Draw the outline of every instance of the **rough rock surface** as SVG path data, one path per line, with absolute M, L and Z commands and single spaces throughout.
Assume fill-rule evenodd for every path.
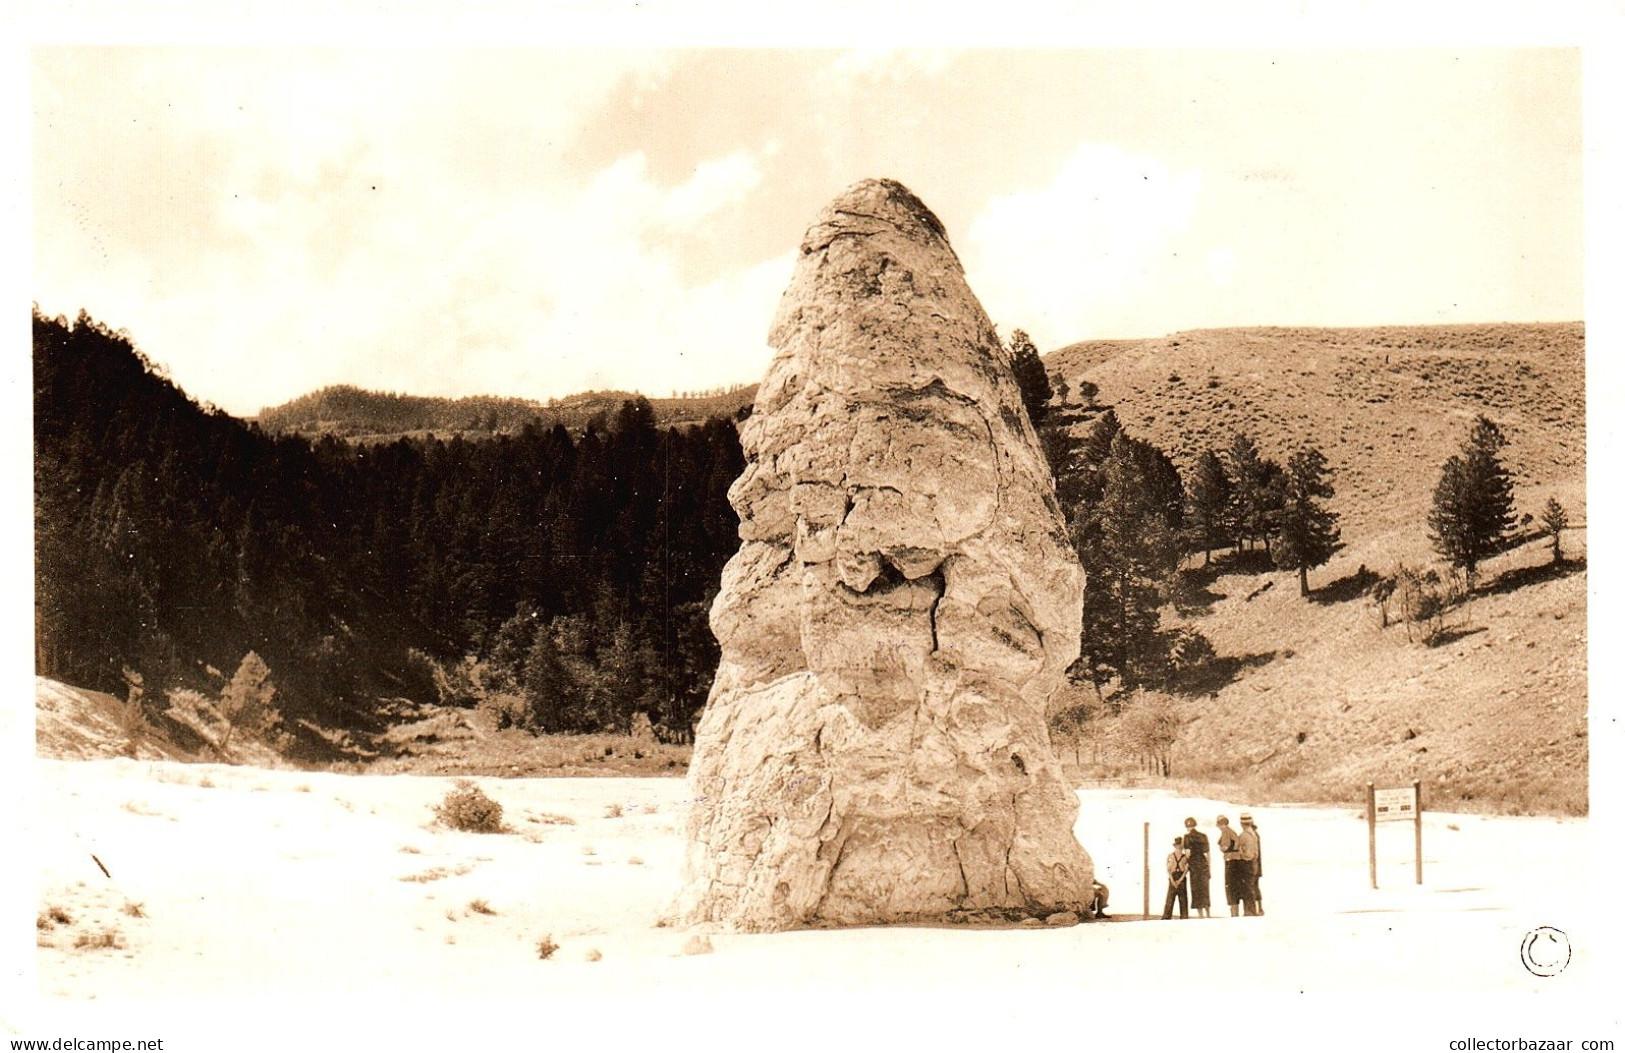
M 1036 917 L 1085 908 L 1093 867 L 1072 833 L 1077 801 L 1062 780 L 1046 731 L 1046 705 L 1077 650 L 1082 580 L 1004 349 L 972 291 L 937 219 L 905 186 L 871 179 L 845 190 L 812 223 L 768 340 L 777 351 L 741 435 L 748 465 L 729 493 L 741 519 L 741 548 L 727 566 L 711 618 L 723 655 L 689 770 L 693 797 L 680 919 L 757 932 L 817 924 L 868 924 L 961 918 Z

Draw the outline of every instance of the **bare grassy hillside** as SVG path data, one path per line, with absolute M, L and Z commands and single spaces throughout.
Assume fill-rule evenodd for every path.
M 1113 406 L 1126 429 L 1165 448 L 1185 470 L 1205 448 L 1223 449 L 1237 430 L 1252 435 L 1264 453 L 1283 462 L 1299 445 L 1316 444 L 1330 460 L 1345 548 L 1309 578 L 1316 595 L 1300 598 L 1293 574 L 1273 570 L 1263 559 L 1218 558 L 1206 577 L 1205 605 L 1180 617 L 1210 638 L 1222 659 L 1212 683 L 1178 702 L 1184 725 L 1172 757 L 1173 776 L 1233 784 L 1269 799 L 1356 800 L 1366 781 L 1395 786 L 1421 778 L 1427 799 L 1448 808 L 1583 815 L 1587 807 L 1584 330 L 1577 324 L 1198 331 L 1152 340 L 1072 345 L 1045 358 L 1052 375 L 1099 385 L 1098 403 Z M 1389 574 L 1399 562 L 1435 564 L 1424 521 L 1443 460 L 1456 451 L 1479 412 L 1498 422 L 1509 441 L 1502 458 L 1514 475 L 1518 512 L 1535 514 L 1551 495 L 1566 506 L 1575 525 L 1563 538 L 1569 565 L 1552 569 L 1549 541 L 1533 539 L 1481 566 L 1481 584 L 1437 647 L 1408 639 L 1403 624 L 1383 628 L 1360 571 Z
M 1283 462 L 1302 444 L 1316 444 L 1328 459 L 1338 493 L 1330 504 L 1342 517 L 1350 554 L 1426 556 L 1426 541 L 1420 528 L 1443 460 L 1459 447 L 1477 413 L 1495 420 L 1510 441 L 1503 459 L 1514 474 L 1520 511 L 1535 513 L 1550 495 L 1559 498 L 1577 524 L 1585 518 L 1585 383 L 1583 323 L 1339 329 L 1273 328 L 1190 331 L 1143 341 L 1101 341 L 1072 345 L 1044 357 L 1050 374 L 1099 385 L 1098 403 L 1112 406 L 1129 432 L 1157 443 L 1185 470 L 1207 448 L 1223 449 L 1238 430 L 1252 435 L 1263 453 Z

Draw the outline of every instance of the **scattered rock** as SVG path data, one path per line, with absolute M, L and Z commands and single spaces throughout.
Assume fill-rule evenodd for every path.
M 1080 920 L 1078 913 L 1068 911 L 1064 911 L 1051 914 L 1043 920 L 1046 925 L 1054 927 L 1067 927 L 1077 925 Z

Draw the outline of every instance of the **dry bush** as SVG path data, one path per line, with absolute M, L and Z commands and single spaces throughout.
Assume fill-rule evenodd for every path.
M 536 951 L 539 959 L 544 960 L 550 959 L 559 947 L 550 934 L 546 934 L 539 939 L 536 945 Z
M 454 868 L 438 867 L 415 874 L 404 876 L 398 879 L 403 882 L 416 883 L 425 883 L 467 873 L 473 868 L 467 865 L 460 865 Z
M 123 949 L 125 944 L 122 934 L 115 927 L 106 927 L 97 932 L 85 931 L 79 933 L 75 939 L 74 944 L 75 949 Z
M 495 916 L 498 912 L 491 908 L 486 900 L 482 898 L 476 898 L 468 903 L 468 910 L 472 913 L 476 913 L 489 916 Z
M 120 752 L 123 757 L 136 758 L 141 746 L 149 737 L 151 730 L 144 711 L 143 696 L 143 674 L 124 666 L 123 673 L 128 689 L 126 701 L 117 705 L 114 716 L 120 739 Z
M 169 704 L 166 715 L 191 730 L 223 761 L 230 763 L 239 759 L 238 754 L 281 753 L 291 744 L 292 738 L 283 731 L 281 712 L 272 705 L 276 692 L 269 667 L 251 650 L 243 659 L 232 679 L 222 690 L 218 699 L 210 699 L 200 692 L 187 688 L 173 689 L 166 693 Z
M 442 824 L 454 830 L 482 833 L 503 833 L 502 806 L 490 798 L 470 780 L 458 780 L 439 805 L 434 809 L 437 820 Z
M 476 708 L 478 712 L 486 714 L 496 730 L 526 727 L 530 720 L 530 705 L 521 695 L 504 691 L 495 691 L 482 697 Z
M 1156 692 L 1140 692 L 1124 709 L 1117 721 L 1117 732 L 1123 746 L 1140 757 L 1159 774 L 1166 777 L 1171 774 L 1171 752 L 1185 719 L 1179 703 L 1168 695 Z
M 1432 567 L 1424 572 L 1401 563 L 1395 571 L 1395 594 L 1398 599 L 1399 612 L 1406 624 L 1407 640 L 1415 640 L 1415 632 L 1419 632 L 1423 641 L 1431 646 L 1439 642 L 1452 627 L 1459 609 L 1468 591 L 1465 577 L 1459 568 L 1450 567 L 1442 571 Z
M 65 909 L 57 905 L 50 905 L 37 916 L 37 929 L 47 931 L 57 926 L 68 926 L 72 924 L 74 919 Z

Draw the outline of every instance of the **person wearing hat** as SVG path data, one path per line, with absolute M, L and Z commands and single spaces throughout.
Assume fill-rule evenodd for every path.
M 1236 840 L 1237 861 L 1242 869 L 1238 882 L 1245 916 L 1258 916 L 1261 912 L 1257 903 L 1256 868 L 1260 852 L 1260 840 L 1251 814 L 1244 812 L 1238 817 L 1242 828 Z
M 1256 822 L 1248 813 L 1240 817 L 1243 827 L 1242 836 L 1251 835 L 1254 856 L 1252 866 L 1250 891 L 1256 914 L 1263 915 L 1264 911 L 1259 883 L 1262 873 L 1262 864 L 1261 841 Z
M 1207 836 L 1197 829 L 1197 821 L 1192 817 L 1187 817 L 1184 822 L 1186 832 L 1183 838 L 1184 847 L 1189 856 L 1190 907 L 1199 918 L 1210 917 L 1210 877 L 1209 844 Z
M 1174 904 L 1177 898 L 1182 920 L 1189 920 L 1187 879 L 1189 856 L 1184 846 L 1184 838 L 1176 836 L 1173 840 L 1173 849 L 1167 857 L 1166 865 L 1169 882 L 1162 919 L 1171 921 Z
M 1226 899 L 1230 909 L 1231 916 L 1238 916 L 1240 909 L 1241 897 L 1242 868 L 1238 846 L 1239 836 L 1235 830 L 1230 827 L 1226 816 L 1220 814 L 1215 821 L 1219 829 L 1216 843 L 1224 861 L 1224 880 Z

